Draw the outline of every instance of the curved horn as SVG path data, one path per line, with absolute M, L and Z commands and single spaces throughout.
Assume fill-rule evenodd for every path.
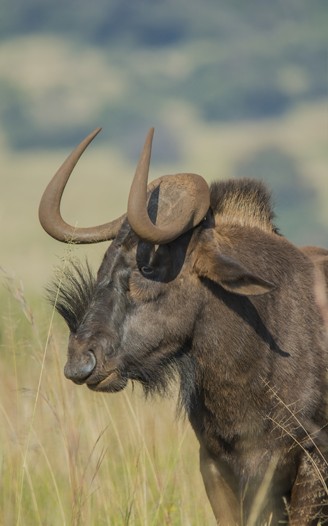
M 139 237 L 154 244 L 164 244 L 172 241 L 201 222 L 207 213 L 210 205 L 210 197 L 208 184 L 201 176 L 194 174 L 179 174 L 172 176 L 166 176 L 158 178 L 148 186 L 148 190 L 152 191 L 159 186 L 159 191 L 162 184 L 168 187 L 168 185 L 177 186 L 181 197 L 179 204 L 176 208 L 176 212 L 170 218 L 170 225 L 164 227 L 156 226 L 151 220 L 148 214 L 147 205 L 147 184 L 151 154 L 152 141 L 154 132 L 152 127 L 147 136 L 130 190 L 128 204 L 128 210 L 127 214 L 130 225 Z
M 68 180 L 76 164 L 87 147 L 101 130 L 101 128 L 97 128 L 84 139 L 73 151 L 67 158 L 58 170 L 48 185 L 41 199 L 39 209 L 39 219 L 42 226 L 49 235 L 62 242 L 85 243 L 94 243 L 109 240 L 115 238 L 125 216 L 124 215 L 108 223 L 94 227 L 78 228 L 71 226 L 62 219 L 60 211 L 60 204 L 63 193 Z

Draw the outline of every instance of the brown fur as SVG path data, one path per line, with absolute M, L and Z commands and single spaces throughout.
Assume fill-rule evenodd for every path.
M 257 227 L 268 232 L 279 232 L 274 223 L 274 214 L 271 202 L 271 196 L 264 184 L 262 182 L 244 178 L 246 179 L 234 179 L 211 184 L 211 207 L 215 215 L 216 219 L 220 224 L 225 223 L 243 226 Z
M 211 185 L 211 209 L 202 224 L 170 244 L 155 247 L 137 238 L 125 222 L 116 238 L 108 249 L 94 282 L 88 293 L 81 293 L 86 280 L 79 287 L 78 278 L 71 278 L 64 294 L 65 305 L 58 310 L 73 319 L 65 375 L 76 383 L 86 383 L 92 390 L 110 392 L 122 389 L 129 380 L 142 382 L 146 393 L 155 391 L 165 394 L 177 374 L 180 380 L 180 401 L 200 442 L 200 462 L 206 490 L 218 523 L 224 526 L 244 525 L 250 519 L 255 526 L 289 520 L 292 526 L 313 526 L 327 514 L 326 484 L 328 479 L 327 446 L 327 344 L 324 325 L 315 294 L 315 271 L 325 258 L 319 249 L 299 249 L 277 233 L 269 195 L 262 184 L 250 180 L 233 181 Z M 74 296 L 82 297 L 77 316 L 74 310 Z M 74 287 L 70 306 L 70 287 Z

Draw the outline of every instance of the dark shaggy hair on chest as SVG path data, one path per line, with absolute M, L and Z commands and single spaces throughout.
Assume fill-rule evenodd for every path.
M 278 233 L 278 229 L 274 223 L 275 216 L 272 205 L 271 194 L 263 183 L 260 181 L 245 178 L 243 179 L 232 179 L 225 181 L 212 183 L 210 188 L 211 202 L 211 206 L 217 221 L 232 224 L 260 228 L 266 231 Z

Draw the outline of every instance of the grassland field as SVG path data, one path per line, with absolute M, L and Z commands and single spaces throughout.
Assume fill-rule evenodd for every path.
M 16 153 L 8 149 L 4 136 L 0 129 L 1 180 L 0 213 L 1 234 L 0 351 L 0 524 L 23 526 L 131 525 L 136 526 L 178 525 L 191 526 L 215 524 L 206 498 L 198 468 L 198 446 L 187 422 L 175 415 L 175 393 L 167 400 L 145 400 L 139 388 L 135 387 L 115 395 L 95 394 L 64 379 L 63 372 L 66 350 L 67 330 L 44 299 L 44 287 L 52 276 L 54 267 L 64 265 L 68 258 L 88 256 L 96 268 L 107 244 L 89 247 L 66 247 L 47 237 L 38 224 L 37 213 L 38 202 L 48 180 L 68 153 L 68 151 Z M 183 163 L 156 165 L 152 170 L 152 176 L 180 171 L 200 172 L 208 181 L 233 176 L 235 164 L 264 145 L 277 145 L 296 157 L 305 179 L 309 177 L 319 191 L 318 205 L 323 224 L 328 222 L 327 129 L 327 103 L 318 103 L 303 107 L 281 119 L 216 126 L 203 125 L 188 108 L 180 112 L 176 126 L 180 127 L 184 158 Z M 111 148 L 98 148 L 95 143 L 85 155 L 68 186 L 63 205 L 63 215 L 69 221 L 80 226 L 103 222 L 124 212 L 134 166 L 125 161 L 121 153 Z M 177 108 L 171 106 L 173 119 Z M 307 219 L 302 216 L 299 228 Z

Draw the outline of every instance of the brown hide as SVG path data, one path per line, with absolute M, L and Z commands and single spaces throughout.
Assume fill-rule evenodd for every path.
M 158 246 L 134 233 L 126 218 L 105 254 L 96 279 L 87 271 L 75 265 L 56 299 L 56 308 L 66 320 L 71 331 L 65 375 L 77 384 L 85 384 L 94 391 L 114 392 L 124 388 L 129 380 L 141 382 L 146 393 L 152 392 L 167 393 L 172 379 L 178 377 L 180 384 L 180 404 L 186 412 L 200 443 L 200 464 L 206 490 L 218 524 L 225 526 L 260 526 L 285 521 L 294 526 L 310 526 L 324 520 L 327 510 L 327 343 L 322 305 L 318 302 L 317 272 L 328 282 L 327 251 L 310 247 L 300 250 L 280 235 L 274 225 L 270 197 L 262 184 L 251 180 L 233 181 L 213 184 L 210 193 L 210 209 L 206 217 L 179 236 Z M 165 184 L 161 196 L 157 188 L 151 190 L 148 203 L 165 218 Z

